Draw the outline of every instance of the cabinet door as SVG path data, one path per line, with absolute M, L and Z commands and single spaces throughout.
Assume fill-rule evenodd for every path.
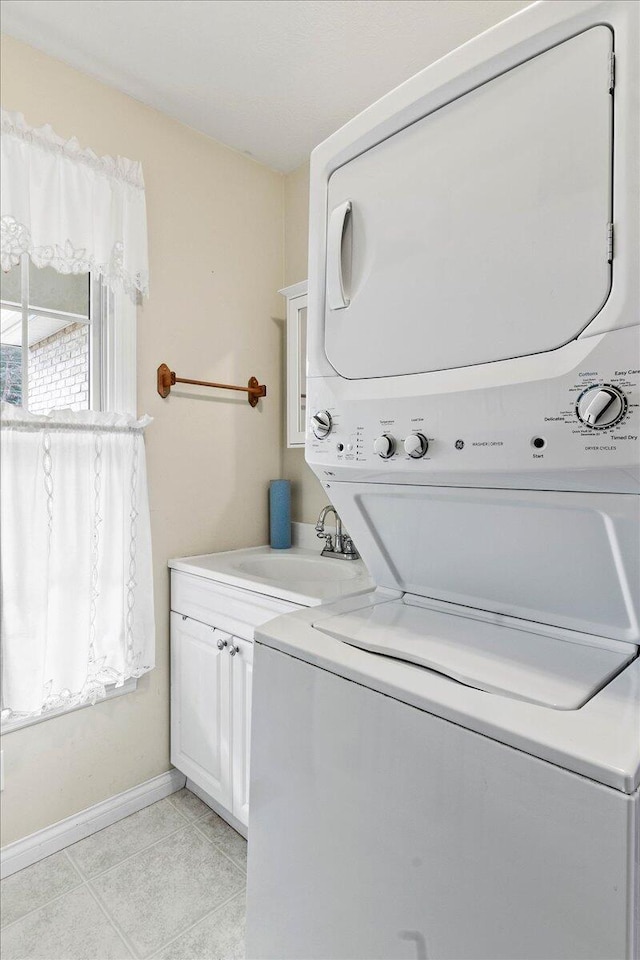
M 307 314 L 307 280 L 283 288 L 278 292 L 287 299 L 287 402 L 286 407 L 287 447 L 295 447 L 304 446 L 306 425 L 306 368 Z
M 288 300 L 287 311 L 287 447 L 304 446 L 306 425 L 306 344 L 307 314 L 307 294 Z
M 172 612 L 171 617 L 171 761 L 176 767 L 222 805 L 231 808 L 230 701 L 229 697 L 230 679 L 229 635 L 196 621 Z M 227 643 L 222 649 L 218 649 L 218 641 Z
M 243 824 L 248 825 L 249 803 L 249 774 L 253 653 L 253 644 L 242 639 L 233 637 L 231 641 L 237 649 L 231 669 L 233 749 L 232 765 L 233 791 L 232 813 Z

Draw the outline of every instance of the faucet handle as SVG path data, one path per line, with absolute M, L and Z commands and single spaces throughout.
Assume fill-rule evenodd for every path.
M 351 557 L 358 560 L 359 556 L 352 539 L 348 536 L 343 537 L 343 551 L 346 556 Z

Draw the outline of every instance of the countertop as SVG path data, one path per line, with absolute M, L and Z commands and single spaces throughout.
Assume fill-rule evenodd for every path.
M 266 545 L 245 549 L 172 559 L 167 563 L 171 569 L 309 607 L 333 601 L 351 595 L 365 593 L 374 589 L 375 585 L 361 560 L 345 560 L 320 557 L 320 551 L 297 546 L 282 550 L 275 550 Z M 275 569 L 282 564 L 281 576 L 264 576 L 257 572 L 264 561 Z

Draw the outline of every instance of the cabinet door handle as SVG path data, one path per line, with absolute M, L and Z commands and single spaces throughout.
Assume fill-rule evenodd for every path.
M 229 651 L 230 656 L 235 656 L 238 652 L 239 654 L 239 648 L 237 645 L 233 644 L 230 646 Z
M 220 651 L 222 651 L 227 645 L 227 641 L 221 638 L 217 640 L 217 646 Z

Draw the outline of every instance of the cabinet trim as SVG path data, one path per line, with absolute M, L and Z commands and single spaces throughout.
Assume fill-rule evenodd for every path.
M 287 312 L 286 335 L 287 340 L 286 387 L 286 414 L 287 446 L 291 448 L 304 447 L 305 441 L 305 429 L 300 430 L 300 400 L 306 379 L 306 362 L 300 363 L 300 312 L 308 306 L 308 281 L 305 280 L 277 291 L 287 300 Z
M 254 593 L 180 571 L 171 570 L 171 608 L 173 612 L 222 629 L 248 641 L 253 641 L 256 627 L 282 614 L 301 609 L 300 605 Z
M 248 824 L 249 812 L 249 776 L 253 657 L 253 644 L 237 639 L 238 653 L 235 657 L 231 670 L 232 764 L 232 813 L 240 821 Z
M 306 295 L 308 291 L 308 280 L 304 280 L 278 290 L 278 293 L 288 299 L 292 299 L 296 297 Z

